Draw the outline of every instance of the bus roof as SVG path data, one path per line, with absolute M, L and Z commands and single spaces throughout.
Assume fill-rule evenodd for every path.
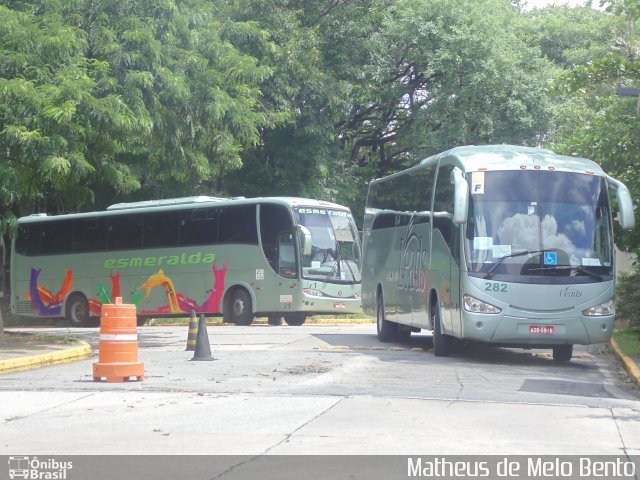
M 507 145 L 487 145 L 485 146 L 464 146 L 451 149 L 423 160 L 420 165 L 432 164 L 445 159 L 451 159 L 466 172 L 482 170 L 549 170 L 571 172 L 602 176 L 607 175 L 599 165 L 589 159 L 559 155 L 546 149 Z
M 350 211 L 348 207 L 326 201 L 295 197 L 258 197 L 250 198 L 240 197 L 228 198 L 200 196 L 184 197 L 116 204 L 109 206 L 105 211 L 99 211 L 53 215 L 48 215 L 44 213 L 37 213 L 22 217 L 18 221 L 22 223 L 28 223 L 55 220 L 90 218 L 101 216 L 110 216 L 122 214 L 141 213 L 152 211 L 182 210 L 186 208 L 207 208 L 215 206 L 250 205 L 265 203 L 278 204 L 294 208 L 301 207 L 337 209 L 346 211 Z

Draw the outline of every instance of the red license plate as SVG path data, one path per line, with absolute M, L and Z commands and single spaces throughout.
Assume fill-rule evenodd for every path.
M 554 333 L 554 326 L 552 325 L 530 325 L 529 328 L 529 333 L 532 334 L 549 335 L 553 335 Z

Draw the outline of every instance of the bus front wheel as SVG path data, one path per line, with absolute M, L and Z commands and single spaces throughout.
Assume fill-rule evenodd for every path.
M 433 337 L 433 345 L 434 355 L 440 357 L 446 357 L 450 356 L 452 348 L 452 337 L 441 332 L 441 322 L 439 310 L 436 304 L 433 309 L 432 317 Z
M 385 314 L 384 301 L 381 294 L 378 298 L 376 315 L 377 335 L 380 342 L 390 342 L 396 340 L 398 336 L 398 325 L 385 319 Z
M 573 345 L 569 344 L 553 346 L 553 359 L 557 362 L 567 362 L 571 360 L 573 351 Z
M 299 326 L 303 325 L 306 320 L 306 316 L 303 314 L 286 314 L 288 315 L 284 315 L 284 319 L 288 326 Z
M 253 320 L 252 304 L 251 297 L 245 289 L 241 288 L 235 288 L 229 295 L 229 296 L 225 310 L 223 314 L 225 323 L 233 323 L 237 325 L 244 326 L 250 325 Z
M 88 325 L 90 317 L 88 303 L 83 294 L 73 294 L 67 299 L 66 306 L 66 318 L 71 325 L 75 327 L 83 327 Z

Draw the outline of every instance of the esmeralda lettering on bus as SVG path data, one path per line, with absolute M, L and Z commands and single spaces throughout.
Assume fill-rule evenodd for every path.
M 216 260 L 216 255 L 212 253 L 207 253 L 200 252 L 189 255 L 184 252 L 182 255 L 160 256 L 121 258 L 113 258 L 105 260 L 104 264 L 104 268 L 109 269 L 122 269 L 148 267 L 157 267 L 165 265 L 173 266 L 178 265 L 188 265 L 211 264 Z

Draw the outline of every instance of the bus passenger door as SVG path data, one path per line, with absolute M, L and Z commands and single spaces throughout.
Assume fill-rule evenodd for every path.
M 454 336 L 460 338 L 462 335 L 462 323 L 461 314 L 462 302 L 460 290 L 460 273 L 461 251 L 461 233 L 462 229 L 460 225 L 452 224 L 452 230 L 450 268 L 450 303 L 451 301 L 450 312 L 451 326 Z
M 410 282 L 412 316 L 411 323 L 415 326 L 422 327 L 426 326 L 428 321 L 427 308 L 428 294 L 427 281 L 428 271 L 430 266 L 431 238 L 431 221 L 429 212 L 417 212 L 414 214 L 412 227 L 410 233 L 409 255 L 407 261 L 408 275 Z
M 430 272 L 430 279 L 433 278 L 434 286 L 437 290 L 440 307 L 440 316 L 443 328 L 447 334 L 454 334 L 460 330 L 460 316 L 459 307 L 460 285 L 459 263 L 460 259 L 460 226 L 453 222 L 454 206 L 454 186 L 451 180 L 451 175 L 454 167 L 450 165 L 440 165 L 436 182 L 436 189 L 434 197 L 433 227 Z
M 408 212 L 401 212 L 396 217 L 396 229 L 398 233 L 398 237 L 396 240 L 399 250 L 399 258 L 397 258 L 397 277 L 396 281 L 397 295 L 397 322 L 405 324 L 411 324 L 413 311 L 412 302 L 412 265 L 414 261 L 414 242 L 412 230 L 412 225 L 413 221 L 412 214 Z
M 287 232 L 282 232 L 278 237 L 277 271 L 279 275 L 288 278 L 297 278 L 297 266 L 295 250 L 295 234 L 292 230 Z

